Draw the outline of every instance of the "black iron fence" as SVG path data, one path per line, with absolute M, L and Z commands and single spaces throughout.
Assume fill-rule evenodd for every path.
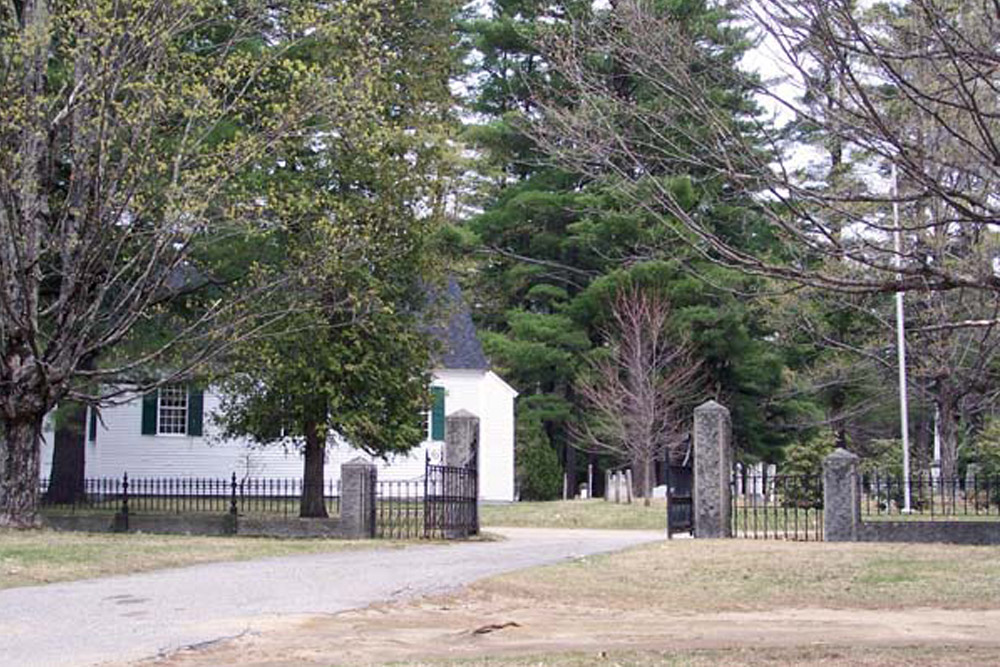
M 40 485 L 42 506 L 50 511 L 75 513 L 82 512 L 99 512 L 131 514 L 219 514 L 266 515 L 286 517 L 297 516 L 303 492 L 311 488 L 300 479 L 238 479 L 234 473 L 229 479 L 195 478 L 131 478 L 126 474 L 119 478 L 85 479 L 82 488 L 67 502 L 52 502 L 48 497 L 49 480 L 43 479 Z M 338 516 L 340 508 L 339 482 L 329 480 L 320 487 L 328 513 L 332 516 Z
M 121 510 L 124 492 L 123 479 L 102 478 L 98 479 L 84 479 L 81 488 L 71 495 L 71 500 L 53 500 L 49 495 L 50 480 L 42 479 L 40 483 L 40 503 L 42 507 L 75 513 L 79 511 L 115 513 Z
M 338 480 L 328 480 L 320 485 L 307 485 L 300 479 L 246 479 L 239 482 L 238 505 L 240 514 L 255 515 L 279 515 L 285 518 L 299 515 L 301 499 L 307 492 L 317 491 L 322 494 L 327 513 L 331 517 L 340 515 L 340 485 Z
M 425 502 L 424 485 L 422 480 L 410 480 L 406 481 L 377 481 L 375 509 L 375 537 L 393 539 L 404 539 L 424 537 Z
M 1000 476 L 979 474 L 970 475 L 963 479 L 946 479 L 928 472 L 921 473 L 905 478 L 900 475 L 872 472 L 861 475 L 861 512 L 865 520 L 940 520 L 944 521 L 1000 519 Z M 909 507 L 907 507 L 907 491 L 909 495 Z
M 731 485 L 731 524 L 733 537 L 756 539 L 775 539 L 809 541 L 821 541 L 823 537 L 823 495 L 822 476 L 818 474 L 789 475 L 758 473 L 737 466 L 733 473 Z
M 475 466 L 450 466 L 431 464 L 429 460 L 425 462 L 425 473 L 422 479 L 405 481 L 381 481 L 377 483 L 375 510 L 375 535 L 382 538 L 403 539 L 418 537 L 445 539 L 461 538 L 479 534 L 478 503 L 478 474 Z
M 70 502 L 50 502 L 48 492 L 49 480 L 41 480 L 42 505 L 48 512 L 105 513 L 117 515 L 207 514 L 249 516 L 257 515 L 287 518 L 298 516 L 303 492 L 311 489 L 299 479 L 238 479 L 235 474 L 226 479 L 133 478 L 126 474 L 119 478 L 87 479 Z M 432 464 L 427 460 L 423 478 L 405 481 L 378 481 L 366 491 L 374 501 L 368 511 L 377 538 L 408 539 L 421 537 L 451 539 L 478 534 L 478 474 L 475 466 L 459 467 Z M 320 488 L 329 516 L 340 515 L 340 481 L 328 481 Z

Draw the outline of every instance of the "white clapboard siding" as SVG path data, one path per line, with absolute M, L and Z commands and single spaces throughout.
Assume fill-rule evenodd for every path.
M 131 478 L 227 479 L 234 473 L 240 478 L 273 479 L 300 479 L 303 467 L 301 452 L 297 447 L 276 445 L 261 447 L 244 440 L 221 440 L 211 417 L 219 405 L 219 396 L 208 390 L 204 395 L 204 436 L 141 435 L 142 403 L 140 399 L 102 409 L 95 442 L 87 442 L 86 473 L 87 478 L 119 477 L 126 471 Z M 448 415 L 463 409 L 481 417 L 480 496 L 486 500 L 508 501 L 513 499 L 514 391 L 491 372 L 475 370 L 438 370 L 432 385 L 445 388 L 445 410 Z M 386 461 L 375 459 L 381 480 L 414 480 L 423 478 L 426 452 L 440 453 L 441 443 L 424 442 L 406 455 L 392 455 Z M 341 464 L 358 457 L 372 459 L 342 442 L 333 442 L 327 447 L 326 480 L 339 480 Z M 45 430 L 42 454 L 42 478 L 50 475 L 52 452 L 52 425 Z
M 479 393 L 482 407 L 480 426 L 480 496 L 484 499 L 499 501 L 514 501 L 514 476 L 515 464 L 514 459 L 515 421 L 514 400 L 517 395 L 516 391 L 491 371 L 487 371 L 481 382 L 482 387 Z

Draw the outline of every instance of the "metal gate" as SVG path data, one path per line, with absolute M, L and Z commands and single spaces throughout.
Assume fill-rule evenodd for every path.
M 478 499 L 478 472 L 476 462 L 477 457 L 473 455 L 468 465 L 462 466 L 434 465 L 427 459 L 424 483 L 424 536 L 448 539 L 463 538 L 479 534 Z
M 667 495 L 667 526 L 668 538 L 678 533 L 694 532 L 693 493 L 693 473 L 691 465 L 676 465 L 668 464 L 666 468 L 667 476 L 666 483 Z

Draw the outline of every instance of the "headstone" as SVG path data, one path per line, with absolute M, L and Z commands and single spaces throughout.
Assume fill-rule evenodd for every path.
M 340 502 L 341 528 L 343 536 L 352 539 L 371 538 L 375 536 L 375 518 L 377 478 L 377 469 L 375 465 L 359 457 L 342 465 L 340 486 L 341 494 Z
M 860 508 L 860 482 L 858 474 L 859 457 L 843 449 L 837 449 L 823 460 L 824 540 L 830 542 L 850 542 L 858 540 L 861 521 Z
M 974 493 L 977 488 L 978 480 L 981 469 L 979 464 L 971 463 L 967 465 L 966 471 L 965 484 L 966 493 L 970 494 Z
M 731 536 L 731 490 L 730 479 L 732 467 L 731 422 L 729 410 L 715 401 L 709 401 L 694 409 L 694 485 L 693 494 L 694 516 L 694 537 L 699 538 L 722 538 Z

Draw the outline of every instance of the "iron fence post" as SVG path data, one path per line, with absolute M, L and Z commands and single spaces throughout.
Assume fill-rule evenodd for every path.
M 236 473 L 232 472 L 231 483 L 230 506 L 230 513 L 232 516 L 236 516 L 238 512 L 237 495 L 237 482 Z
M 125 531 L 128 531 L 129 525 L 129 498 L 128 493 L 129 485 L 127 471 L 123 473 L 123 481 L 122 514 Z
M 428 480 L 430 473 L 430 463 L 429 450 L 425 450 L 425 467 L 424 484 L 423 503 L 424 525 L 424 539 L 431 537 L 429 528 L 430 524 L 430 509 L 428 497 Z

